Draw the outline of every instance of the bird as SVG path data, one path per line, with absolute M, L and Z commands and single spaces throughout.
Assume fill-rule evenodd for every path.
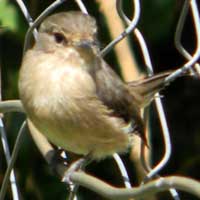
M 99 43 L 97 37 L 97 27 L 96 20 L 91 16 L 78 11 L 67 11 L 53 14 L 47 17 L 41 24 L 39 28 L 37 39 L 33 47 L 27 50 L 23 58 L 19 74 L 19 95 L 28 118 L 39 131 L 46 136 L 50 142 L 70 152 L 84 156 L 90 155 L 91 159 L 100 160 L 117 153 L 122 153 L 127 152 L 133 140 L 135 135 L 140 135 L 145 141 L 144 130 L 144 123 L 141 113 L 141 109 L 149 105 L 156 93 L 165 87 L 165 79 L 171 72 L 165 72 L 149 77 L 127 83 L 123 81 L 109 65 L 105 61 L 101 55 Z

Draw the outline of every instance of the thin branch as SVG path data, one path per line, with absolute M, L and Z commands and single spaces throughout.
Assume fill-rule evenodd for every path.
M 156 180 L 154 180 L 144 185 L 130 189 L 117 188 L 110 185 L 94 177 L 89 175 L 82 172 L 76 172 L 71 175 L 71 179 L 74 183 L 78 184 L 95 192 L 106 198 L 111 199 L 116 199 L 114 200 L 121 199 L 119 200 L 127 199 L 131 198 L 138 199 L 144 198 L 162 191 L 166 191 L 173 187 L 182 191 L 184 191 L 194 195 L 200 198 L 200 184 L 198 181 L 188 178 L 176 176 L 172 176 L 163 178 L 160 178 Z
M 161 99 L 158 97 L 159 98 L 155 98 L 155 102 L 161 126 L 164 140 L 164 153 L 162 158 L 158 164 L 152 168 L 145 162 L 142 163 L 145 164 L 145 168 L 148 169 L 148 173 L 145 179 L 146 179 L 146 181 L 159 173 L 167 163 L 169 161 L 171 154 L 172 150 L 171 146 L 171 142 L 169 129 L 167 123 L 165 114 Z M 153 68 L 146 43 L 142 35 L 138 29 L 136 29 L 135 28 L 134 33 L 140 45 L 144 58 L 147 68 L 148 73 L 149 75 L 153 75 Z M 172 188 L 170 188 L 170 192 L 175 200 L 178 200 L 179 198 L 178 193 Z M 160 95 L 158 94 L 157 94 L 158 96 Z
M 44 135 L 38 131 L 31 121 L 28 118 L 27 122 L 28 120 L 28 125 L 30 132 L 31 135 L 35 143 L 43 156 L 49 165 L 50 163 L 51 165 L 51 162 L 55 152 L 54 153 L 54 149 L 53 147 L 48 141 Z
M 170 189 L 172 187 L 182 190 L 200 197 L 200 183 L 194 180 L 188 178 L 178 177 L 174 177 L 162 178 L 155 181 L 152 181 L 137 188 L 128 189 L 116 188 L 109 185 L 98 179 L 84 173 L 80 172 L 76 172 L 71 175 L 71 179 L 75 185 L 77 184 L 87 188 L 105 197 L 112 199 L 126 199 L 131 197 L 134 198 L 140 198 L 166 190 Z M 54 152 L 53 148 L 46 139 L 34 126 L 29 119 L 28 123 L 31 134 L 42 154 L 45 158 L 48 163 L 51 163 Z M 66 172 L 68 168 L 65 166 L 58 163 L 56 167 L 57 173 L 62 177 Z M 39 135 L 40 140 L 36 139 Z M 41 142 L 42 136 L 43 138 Z
M 131 189 L 125 189 L 113 187 L 106 183 L 96 178 L 81 172 L 76 172 L 71 175 L 71 180 L 76 184 L 80 185 L 89 189 L 107 198 L 112 199 L 121 199 L 136 198 L 134 199 L 145 197 L 151 194 L 155 194 L 159 192 L 168 190 L 173 187 L 189 193 L 195 195 L 200 198 L 200 183 L 196 181 L 189 178 L 179 177 L 175 176 L 171 177 L 161 178 L 157 180 L 152 181 L 139 187 L 135 187 Z M 48 163 L 52 162 L 51 161 L 54 150 L 43 135 L 44 141 L 37 140 L 37 145 L 43 155 Z M 37 138 L 37 134 L 41 135 L 38 131 L 29 120 L 28 123 L 32 136 L 35 135 L 34 138 Z M 66 173 L 67 167 L 62 165 L 58 164 L 57 169 L 58 174 L 62 175 Z M 10 105 L 11 105 L 17 101 L 9 101 Z M 19 111 L 19 108 L 15 109 Z M 15 145 L 18 146 L 20 145 Z
M 160 97 L 155 99 L 156 106 L 160 121 L 162 129 L 163 137 L 164 137 L 165 151 L 163 156 L 159 163 L 152 169 L 149 165 L 145 162 L 144 155 L 142 155 L 141 159 L 145 169 L 147 169 L 149 173 L 146 176 L 145 181 L 152 178 L 154 176 L 159 173 L 166 164 L 168 161 L 171 155 L 171 144 L 170 135 L 164 111 Z M 139 43 L 144 59 L 145 63 L 147 67 L 147 71 L 149 75 L 153 75 L 153 68 L 151 60 L 147 46 L 145 41 L 142 35 L 139 30 L 136 27 L 134 31 L 135 36 Z M 124 13 L 121 7 L 122 2 L 123 1 L 119 0 L 117 2 L 117 8 L 119 15 L 126 24 L 130 26 L 131 22 L 128 18 Z M 173 188 L 169 190 L 175 200 L 179 200 L 179 196 L 177 192 Z M 145 153 L 144 149 L 143 149 L 142 153 Z M 144 145 L 143 148 L 145 148 Z

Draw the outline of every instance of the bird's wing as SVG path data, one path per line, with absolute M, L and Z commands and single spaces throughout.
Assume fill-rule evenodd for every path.
M 90 72 L 96 84 L 97 94 L 98 98 L 103 102 L 103 104 L 113 111 L 113 115 L 122 119 L 127 123 L 132 123 L 132 131 L 139 134 L 144 140 L 144 128 L 143 121 L 140 114 L 140 110 L 138 106 L 135 98 L 131 93 L 128 88 L 119 77 L 106 63 L 103 59 L 99 59 L 96 64 L 94 70 Z

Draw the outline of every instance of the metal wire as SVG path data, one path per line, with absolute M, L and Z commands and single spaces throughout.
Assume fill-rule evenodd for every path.
M 5 174 L 1 188 L 0 195 L 0 199 L 3 200 L 4 200 L 4 199 L 8 185 L 9 179 L 10 174 L 13 169 L 14 164 L 16 160 L 19 150 L 21 146 L 22 138 L 24 134 L 26 127 L 26 122 L 24 122 L 21 127 L 17 136 L 17 137 L 13 150 L 11 158 L 10 158 L 8 167 Z M 18 193 L 15 194 L 18 195 L 14 198 L 12 199 L 19 199 L 19 197 Z
M 175 35 L 175 46 L 179 51 L 188 61 L 179 69 L 165 79 L 166 82 L 170 82 L 177 78 L 181 74 L 186 70 L 190 69 L 195 63 L 199 68 L 199 64 L 196 63 L 200 56 L 200 23 L 199 14 L 197 6 L 196 0 L 185 1 L 180 17 L 177 27 Z M 131 21 L 125 14 L 122 8 L 122 0 L 117 0 L 116 5 L 119 16 L 127 23 L 127 27 L 123 33 L 122 33 L 105 47 L 100 54 L 103 56 L 109 52 L 113 47 L 125 37 L 133 31 L 135 36 L 139 42 L 140 46 L 147 69 L 149 75 L 153 75 L 153 69 L 147 46 L 143 37 L 139 30 L 136 28 L 140 15 L 140 0 L 133 0 L 134 8 L 134 15 Z M 146 162 L 146 169 L 150 170 L 146 177 L 146 180 L 150 179 L 156 175 L 161 171 L 168 161 L 171 155 L 171 146 L 170 135 L 167 124 L 161 100 L 158 98 L 155 99 L 156 106 L 161 124 L 163 134 L 164 142 L 164 149 L 165 151 L 163 156 L 159 163 L 151 169 Z M 66 0 L 57 0 L 53 3 L 33 22 L 31 17 L 22 0 L 16 0 L 24 15 L 30 27 L 27 32 L 24 45 L 24 52 L 28 49 L 30 40 L 32 33 L 34 34 L 34 38 L 37 39 L 36 27 L 42 22 L 45 17 Z M 188 51 L 182 46 L 181 40 L 182 32 L 186 18 L 186 17 L 190 7 L 194 23 L 196 37 L 197 39 L 197 46 L 194 54 L 190 55 Z M 5 176 L 3 184 L 1 189 L 0 198 L 2 200 L 5 195 L 6 190 L 9 178 L 10 170 L 11 172 L 11 177 L 13 172 L 11 171 L 15 160 L 18 149 L 14 151 L 14 152 Z M 113 156 L 119 166 L 122 177 L 125 177 L 124 182 L 126 187 L 129 188 L 131 187 L 130 181 L 126 170 L 120 158 L 116 153 Z M 80 9 L 84 13 L 88 13 L 86 8 L 81 0 L 75 0 Z M 179 197 L 175 189 L 171 189 L 172 196 L 177 200 Z M 19 138 L 24 129 L 22 128 L 18 136 Z M 15 145 L 19 144 L 18 137 L 15 144 Z M 14 198 L 12 199 L 18 199 L 18 197 Z
M 16 1 L 19 6 L 21 10 L 24 15 L 24 16 L 27 21 L 30 27 L 31 25 L 32 27 L 33 21 L 33 20 L 26 7 L 22 0 L 16 0 Z M 35 28 L 33 31 L 34 38 L 36 39 L 37 37 L 37 31 Z
M 79 7 L 82 12 L 86 14 L 88 14 L 88 12 L 84 4 L 81 0 L 75 0 L 75 1 Z
M 33 23 L 29 23 L 29 25 L 30 27 L 28 31 L 27 32 L 24 47 L 24 53 L 28 47 L 30 38 L 31 36 L 32 31 L 37 29 L 35 29 L 48 14 L 64 1 L 57 1 L 52 4 L 46 9 L 45 10 Z M 130 185 L 130 181 L 127 172 L 125 172 L 125 167 L 120 157 L 116 155 L 115 154 L 114 158 L 120 170 L 121 174 L 123 174 L 125 178 L 123 178 L 125 186 L 126 185 Z M 82 1 L 80 0 L 75 0 L 75 1 L 79 7 L 82 12 L 88 14 L 87 10 Z M 77 199 L 77 198 L 74 194 L 74 190 L 77 190 L 77 187 L 73 185 L 71 188 L 70 193 L 70 199 Z M 29 19 L 26 20 L 29 22 L 30 17 L 30 15 L 28 14 L 24 14 L 24 16 L 29 18 Z M 22 5 L 23 2 L 20 2 L 20 6 L 23 8 L 25 7 L 23 3 Z M 27 13 L 28 13 L 28 11 L 24 9 L 22 10 L 23 13 L 23 10 Z M 35 35 L 35 40 L 37 37 L 37 35 Z
M 181 38 L 183 29 L 186 19 L 186 17 L 188 13 L 189 7 L 189 1 L 186 0 L 184 3 L 184 5 L 182 9 L 182 10 L 177 26 L 175 33 L 174 42 L 177 49 L 180 53 L 184 57 L 188 60 L 192 59 L 192 57 L 188 51 L 184 48 L 181 42 Z M 197 70 L 200 68 L 200 66 L 197 62 L 195 65 L 195 66 Z M 193 69 L 192 71 L 194 73 L 195 73 Z
M 11 157 L 10 153 L 9 146 L 6 135 L 6 133 L 3 123 L 2 119 L 0 117 L 0 128 L 1 140 L 6 159 L 8 165 L 8 169 L 11 161 Z M 4 177 L 4 181 L 6 180 L 8 183 L 9 179 L 9 175 L 10 177 L 10 182 L 11 186 L 12 194 L 14 200 L 19 200 L 19 196 L 18 191 L 16 179 L 14 171 L 14 170 L 13 168 L 10 172 L 10 175 L 9 173 L 7 177 L 8 178 Z M 3 189 L 1 186 L 1 189 L 0 194 L 1 194 Z
M 130 179 L 129 177 L 126 169 L 123 162 L 120 157 L 116 152 L 113 156 L 113 157 L 115 160 L 117 164 L 120 171 L 121 175 L 123 179 L 124 184 L 126 188 L 131 188 L 131 184 Z
M 27 32 L 24 47 L 24 53 L 28 47 L 31 34 L 34 29 L 35 31 L 35 29 L 48 14 L 64 1 L 56 1 L 58 2 L 54 2 L 52 6 L 52 4 L 36 19 L 33 23 L 29 23 L 30 27 L 28 31 Z M 120 170 L 121 174 L 123 174 L 123 177 L 124 183 L 126 186 L 130 185 L 130 181 L 127 172 L 125 171 L 125 167 L 121 159 L 118 155 L 114 154 L 116 155 L 113 156 Z M 88 14 L 87 10 L 82 1 L 80 0 L 75 0 L 75 1 L 79 7 L 82 12 Z M 78 199 L 76 198 L 78 197 L 74 196 L 74 190 L 77 190 L 77 188 L 76 186 L 72 186 L 70 192 L 71 190 L 70 197 L 72 199 Z M 37 38 L 37 34 L 36 37 L 34 38 Z M 26 14 L 25 17 L 27 16 Z M 26 12 L 27 14 L 27 11 Z
M 101 51 L 101 55 L 104 56 L 119 42 L 125 37 L 132 32 L 135 27 L 137 24 L 139 19 L 140 13 L 140 4 L 139 0 L 133 0 L 134 6 L 134 15 L 132 20 L 128 27 L 127 27 L 123 33 L 122 33 L 116 38 L 112 41 Z
M 149 172 L 146 176 L 146 180 L 150 179 L 154 176 L 158 174 L 163 168 L 169 160 L 171 153 L 171 144 L 170 135 L 165 115 L 161 100 L 158 94 L 158 98 L 155 99 L 155 102 L 157 110 L 161 125 L 164 141 L 164 154 L 162 158 L 158 164 L 152 169 L 151 168 L 147 163 L 143 162 L 145 164 L 144 168 L 148 170 Z M 146 43 L 142 35 L 139 30 L 140 29 L 135 28 L 134 33 L 139 43 L 141 49 L 145 64 L 147 67 L 147 71 L 149 75 L 153 75 L 153 68 L 152 64 L 148 50 Z M 117 10 L 119 14 L 120 17 L 128 24 L 132 23 L 124 13 L 122 7 L 122 2 L 121 0 L 117 0 Z M 179 198 L 178 194 L 175 189 L 171 189 L 170 191 L 174 199 L 178 200 Z
M 195 32 L 196 36 L 197 46 L 195 52 L 190 60 L 184 64 L 181 68 L 177 70 L 166 78 L 165 80 L 166 82 L 170 82 L 177 78 L 178 77 L 183 73 L 191 68 L 198 60 L 200 56 L 200 22 L 199 13 L 197 5 L 196 0 L 190 0 L 190 5 L 189 3 L 191 10 L 194 23 Z
M 183 6 L 182 11 L 179 18 L 175 33 L 175 45 L 178 51 L 185 57 L 190 59 L 190 55 L 188 53 L 184 48 L 181 43 L 181 40 L 183 28 L 185 23 L 186 17 L 188 13 L 189 7 L 189 1 L 185 1 Z
M 65 1 L 67 0 L 57 0 L 54 2 L 41 13 L 33 23 L 32 26 L 30 26 L 26 34 L 25 39 L 24 45 L 23 54 L 25 53 L 29 46 L 31 36 L 33 31 L 43 20 L 43 19 L 57 7 Z
M 162 127 L 165 144 L 165 152 L 163 157 L 161 161 L 159 162 L 162 164 L 158 164 L 155 171 L 155 173 L 153 169 L 151 170 L 151 174 L 148 174 L 147 177 L 150 178 L 159 172 L 164 166 L 169 159 L 171 152 L 171 144 L 169 134 L 170 136 L 164 112 L 161 101 L 159 101 L 159 98 L 156 98 L 156 104 L 158 107 L 158 111 Z M 140 45 L 144 59 L 149 75 L 152 75 L 153 73 L 153 67 L 151 61 L 146 43 L 142 35 L 138 29 L 136 29 L 135 28 L 134 33 Z M 125 22 L 129 24 L 132 22 L 126 17 L 121 8 L 121 5 L 120 7 L 118 6 L 122 4 L 120 3 L 116 4 L 118 5 L 117 9 L 120 14 L 120 15 Z M 118 0 L 118 2 L 121 2 L 121 0 Z M 165 161 L 162 161 L 163 160 Z
M 149 179 L 153 177 L 155 175 L 159 173 L 169 160 L 171 153 L 171 146 L 170 135 L 166 120 L 162 103 L 159 97 L 155 99 L 156 106 L 158 113 L 162 129 L 163 136 L 164 140 L 164 154 L 162 158 L 158 164 L 147 174 L 147 179 Z M 153 73 L 153 68 L 151 62 L 151 61 L 146 44 L 142 35 L 138 29 L 136 29 L 134 33 L 135 33 L 135 35 L 138 40 L 141 47 L 144 58 L 145 63 L 147 67 L 148 72 L 151 76 Z

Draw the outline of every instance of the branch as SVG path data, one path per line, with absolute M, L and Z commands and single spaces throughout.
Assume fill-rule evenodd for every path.
M 151 194 L 155 194 L 162 191 L 166 191 L 173 187 L 174 188 L 187 192 L 191 194 L 195 195 L 200 198 L 200 184 L 199 182 L 189 178 L 174 176 L 162 178 L 156 179 L 158 180 L 151 181 L 143 185 L 129 189 L 120 188 L 114 187 L 92 176 L 82 172 L 75 172 L 71 175 L 71 179 L 75 185 L 77 184 L 89 189 L 107 198 L 112 199 L 124 199 L 133 198 L 137 199 L 149 196 Z M 45 158 L 50 165 L 52 161 L 52 156 L 54 155 L 55 151 L 44 136 L 34 127 L 34 126 L 29 119 L 28 123 L 31 134 L 42 154 Z M 6 101 L 0 102 L 0 112 L 4 113 L 14 111 L 20 112 L 24 112 L 24 110 L 20 100 L 10 100 Z M 59 163 L 58 163 L 55 169 L 58 174 L 62 177 L 68 169 L 67 167 Z
M 150 182 L 144 185 L 130 189 L 117 188 L 110 185 L 94 177 L 89 175 L 82 172 L 76 172 L 71 175 L 71 180 L 76 184 L 78 184 L 95 192 L 107 198 L 112 199 L 121 199 L 119 200 L 131 198 L 138 199 L 142 198 L 147 197 L 151 194 L 155 194 L 162 191 L 166 191 L 173 187 L 174 188 L 187 192 L 191 194 L 195 195 L 200 198 L 200 184 L 199 182 L 192 179 L 178 176 L 171 176 L 163 178 L 160 178 L 156 180 Z

